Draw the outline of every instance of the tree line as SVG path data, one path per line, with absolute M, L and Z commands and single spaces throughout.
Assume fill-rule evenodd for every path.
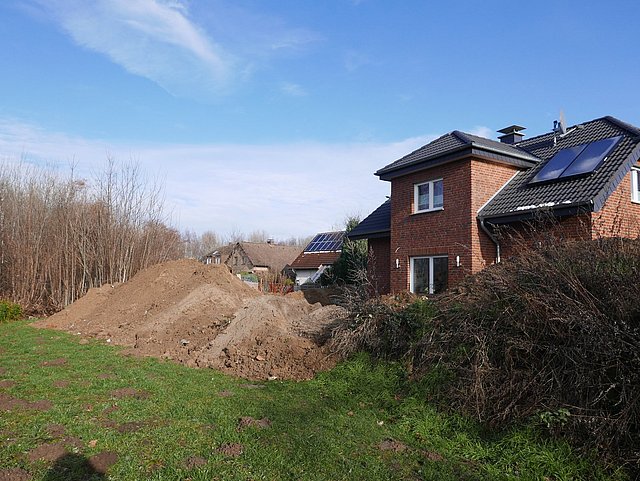
M 140 270 L 154 264 L 183 256 L 183 243 L 179 232 L 165 224 L 161 186 L 143 177 L 138 166 L 131 164 L 119 164 L 108 158 L 102 171 L 87 179 L 75 178 L 73 171 L 65 175 L 24 163 L 0 163 L 0 296 L 20 303 L 27 312 L 46 313 L 61 309 L 86 293 L 88 289 L 108 283 L 124 282 Z

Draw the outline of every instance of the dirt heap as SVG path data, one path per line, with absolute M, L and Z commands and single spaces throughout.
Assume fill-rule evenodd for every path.
M 326 326 L 342 314 L 341 308 L 332 305 L 311 304 L 298 293 L 286 296 L 264 295 L 248 286 L 230 273 L 225 266 L 205 265 L 193 260 L 181 260 L 160 264 L 140 272 L 126 283 L 92 289 L 82 298 L 59 313 L 37 322 L 35 326 L 65 330 L 84 337 L 92 337 L 128 347 L 127 351 L 135 354 L 169 358 L 189 366 L 210 367 L 251 379 L 308 379 L 320 370 L 331 368 L 338 359 L 315 341 Z

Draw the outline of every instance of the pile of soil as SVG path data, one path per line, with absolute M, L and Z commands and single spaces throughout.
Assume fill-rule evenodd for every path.
M 261 294 L 231 274 L 225 266 L 205 265 L 193 260 L 178 260 L 157 265 L 140 272 L 126 283 L 92 289 L 82 298 L 62 311 L 33 325 L 40 327 L 65 330 L 81 336 L 103 339 L 110 343 L 126 346 L 129 353 L 168 358 L 193 367 L 209 367 L 250 379 L 309 379 L 317 372 L 333 367 L 338 360 L 319 340 L 327 326 L 344 313 L 335 305 L 310 304 L 300 293 L 283 296 Z

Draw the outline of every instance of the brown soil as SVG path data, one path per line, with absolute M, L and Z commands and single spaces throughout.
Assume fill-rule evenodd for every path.
M 28 453 L 28 457 L 29 461 L 34 462 L 39 460 L 43 460 L 51 462 L 55 462 L 63 457 L 69 453 L 64 446 L 60 443 L 50 443 L 48 444 L 43 444 L 35 448 Z
M 53 386 L 59 388 L 65 388 L 69 386 L 70 385 L 70 381 L 64 380 L 58 380 L 53 382 Z
M 199 467 L 201 467 L 207 464 L 207 460 L 205 458 L 198 456 L 193 456 L 188 458 L 187 458 L 184 462 L 186 469 L 193 469 Z
M 218 448 L 218 451 L 224 455 L 230 457 L 237 457 L 241 455 L 244 451 L 244 447 L 242 444 L 234 443 L 227 443 L 229 444 L 224 444 Z
M 391 439 L 385 439 L 379 443 L 379 449 L 383 451 L 403 452 L 408 448 L 404 443 Z
M 0 375 L 5 375 L 6 373 L 6 369 L 2 367 L 0 367 Z M 0 351 L 0 355 L 2 352 L 3 351 Z
M 50 424 L 46 426 L 46 430 L 49 435 L 54 438 L 59 438 L 65 435 L 65 426 L 60 424 Z
M 3 389 L 10 388 L 16 385 L 16 382 L 12 380 L 4 380 L 0 381 L 0 388 L 5 388 Z
M 141 272 L 123 284 L 92 289 L 82 298 L 64 310 L 34 324 L 40 327 L 63 329 L 85 337 L 94 337 L 127 347 L 130 353 L 168 358 L 192 367 L 213 368 L 250 379 L 309 379 L 318 371 L 332 368 L 337 360 L 319 340 L 325 327 L 343 313 L 339 307 L 324 304 L 329 302 L 329 296 L 324 291 L 306 295 L 322 301 L 312 304 L 300 292 L 285 296 L 263 295 L 242 282 L 223 266 L 204 265 L 192 260 L 179 260 L 154 266 Z
M 268 418 L 256 419 L 249 417 L 241 417 L 238 423 L 237 430 L 242 431 L 247 428 L 252 427 L 260 429 L 267 428 L 271 426 L 271 422 Z
M 10 468 L 6 469 L 0 469 L 0 481 L 28 481 L 32 479 L 31 475 L 26 471 L 20 468 Z
M 41 363 L 41 366 L 59 366 L 64 365 L 68 362 L 65 358 L 60 358 L 49 361 L 45 361 Z
M 22 399 L 12 397 L 6 394 L 0 393 L 0 410 L 11 411 L 17 409 L 25 409 L 39 411 L 46 411 L 52 408 L 53 404 L 47 400 L 43 400 L 30 402 Z
M 90 457 L 88 461 L 89 465 L 99 474 L 105 474 L 112 465 L 116 463 L 118 459 L 118 454 L 111 452 L 103 452 Z

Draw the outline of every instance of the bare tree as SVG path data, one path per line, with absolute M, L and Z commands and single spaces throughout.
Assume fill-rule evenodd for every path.
M 62 308 L 84 294 L 90 288 L 107 283 L 124 282 L 141 269 L 158 262 L 180 257 L 182 248 L 180 234 L 164 224 L 162 190 L 160 186 L 144 177 L 136 163 L 120 164 L 108 158 L 104 170 L 89 180 L 75 178 L 73 169 L 68 177 L 24 163 L 14 164 L 7 162 L 0 165 L 0 294 L 22 304 L 28 311 L 47 312 Z

